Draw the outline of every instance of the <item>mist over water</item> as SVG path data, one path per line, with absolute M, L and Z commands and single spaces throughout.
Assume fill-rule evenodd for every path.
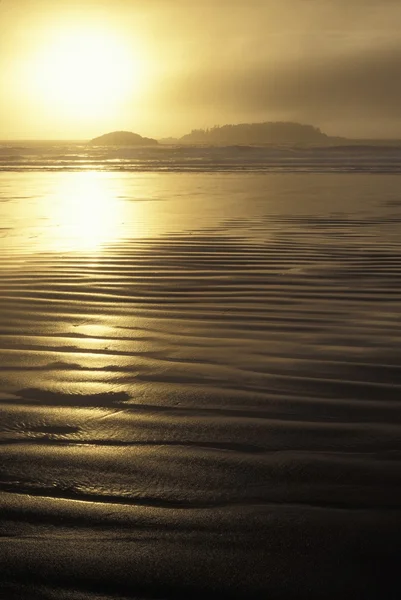
M 304 598 L 395 598 L 399 597 L 401 414 L 401 205 L 399 175 L 384 172 L 399 169 L 398 148 L 386 162 L 378 150 L 329 160 L 312 150 L 156 148 L 137 151 L 139 156 L 81 155 L 26 155 L 16 148 L 14 159 L 3 146 L 0 181 L 0 564 L 4 596 L 41 598 L 160 597 Z M 285 169 L 284 173 L 230 173 L 240 162 L 244 170 Z M 366 169 L 382 173 L 319 173 Z M 163 169 L 180 173 L 143 172 Z

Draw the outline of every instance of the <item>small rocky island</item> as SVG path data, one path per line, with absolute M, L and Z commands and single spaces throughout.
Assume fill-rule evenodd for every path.
M 297 144 L 305 145 L 312 144 L 326 144 L 330 143 L 330 138 L 317 127 L 310 125 L 306 125 L 294 122 L 262 122 L 260 123 L 250 123 L 230 124 L 222 126 L 216 126 L 209 129 L 196 129 L 180 138 L 179 144 L 236 145 Z
M 116 131 L 114 132 L 108 133 L 95 138 L 90 141 L 90 145 L 107 146 L 145 146 L 158 145 L 157 140 L 150 138 L 143 137 L 138 134 L 126 131 Z

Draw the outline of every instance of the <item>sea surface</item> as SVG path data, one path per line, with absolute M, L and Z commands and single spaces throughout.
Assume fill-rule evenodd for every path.
M 16 142 L 0 142 L 0 171 L 67 171 L 86 170 L 126 172 L 258 172 L 297 172 L 328 173 L 332 172 L 401 173 L 401 141 L 390 141 L 372 144 L 362 141 L 360 143 L 314 146 L 267 145 L 263 146 L 252 146 L 242 145 L 222 147 L 212 146 L 168 146 L 164 145 L 145 147 L 115 147 L 95 146 L 85 142 L 20 141 Z
M 316 163 L 270 166 L 266 149 L 151 149 L 153 164 L 128 165 L 100 158 L 98 163 L 67 158 L 44 158 L 33 143 L 36 158 L 10 158 L 2 147 L 0 182 L 0 597 L 5 600 L 88 600 L 172 598 L 259 598 L 269 600 L 399 599 L 401 595 L 401 199 L 400 158 L 395 163 L 370 149 L 370 169 L 354 149 L 354 167 L 318 155 Z M 170 166 L 155 157 L 158 152 L 166 158 L 177 152 Z

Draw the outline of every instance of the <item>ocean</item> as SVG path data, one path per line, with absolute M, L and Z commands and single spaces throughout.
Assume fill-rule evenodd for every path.
M 128 172 L 309 172 L 332 172 L 399 173 L 401 169 L 401 142 L 391 141 L 373 144 L 368 142 L 319 146 L 249 146 L 243 145 L 223 147 L 211 146 L 183 146 L 103 147 L 81 142 L 37 142 L 33 141 L 7 142 L 0 142 L 0 171 L 69 171 L 86 170 Z
M 401 517 L 401 148 L 184 148 L 178 147 L 108 150 L 77 143 L 3 143 L 0 157 L 0 598 L 75 600 L 221 598 L 281 600 L 400 599 Z

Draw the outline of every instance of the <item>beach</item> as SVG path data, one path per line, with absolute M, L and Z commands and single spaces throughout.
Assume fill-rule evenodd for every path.
M 188 172 L 188 164 L 205 164 L 189 149 L 184 169 L 179 161 L 167 172 L 110 168 L 110 164 L 76 170 L 78 153 L 68 168 L 36 162 L 33 168 L 4 165 L 0 176 L 0 597 L 50 599 L 165 598 L 374 599 L 400 598 L 399 562 L 401 549 L 400 480 L 401 442 L 401 208 L 399 173 L 380 172 L 345 172 L 350 160 L 306 167 L 282 162 L 270 173 L 248 161 L 240 173 L 231 153 L 224 164 L 231 168 Z

